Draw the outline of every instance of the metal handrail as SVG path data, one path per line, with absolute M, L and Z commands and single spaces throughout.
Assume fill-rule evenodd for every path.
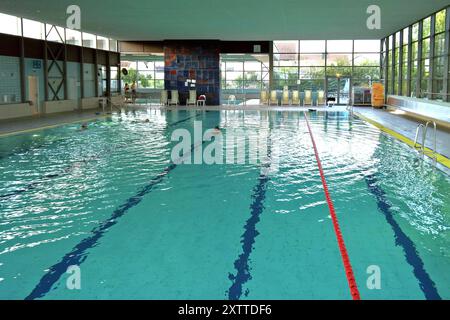
M 421 123 L 417 125 L 416 132 L 415 136 L 414 143 L 413 147 L 416 148 L 417 146 L 417 142 L 420 130 L 422 127 L 422 139 L 423 137 L 423 130 L 425 126 Z M 423 148 L 423 144 L 421 145 L 420 146 L 421 150 Z
M 424 156 L 425 152 L 425 142 L 427 134 L 428 127 L 432 122 L 434 131 L 433 140 L 433 147 L 432 151 L 431 156 L 432 159 L 437 160 L 437 127 L 436 122 L 432 121 L 428 121 L 425 125 L 421 123 L 417 126 L 415 138 L 413 147 L 416 148 L 418 144 L 417 143 L 418 138 L 420 131 L 421 128 L 422 130 L 422 142 L 420 146 L 419 147 L 420 151 Z
M 354 108 L 353 104 L 350 104 L 346 106 L 346 110 L 349 111 L 350 115 L 353 115 L 353 106 Z
M 434 147 L 432 151 L 432 156 L 436 161 L 436 151 L 437 143 L 436 139 L 437 133 L 437 126 L 435 121 L 428 121 L 425 126 L 423 137 L 423 144 L 422 142 L 423 147 L 422 148 L 424 153 L 425 149 L 425 140 L 427 132 L 428 126 L 431 122 L 433 124 L 434 130 L 434 143 L 433 145 Z
M 122 107 L 126 106 L 124 105 L 126 104 L 118 105 L 116 104 L 112 101 L 111 97 L 106 97 L 106 99 L 108 103 L 110 106 L 110 110 L 112 113 L 113 107 L 115 108 L 120 112 L 122 111 Z

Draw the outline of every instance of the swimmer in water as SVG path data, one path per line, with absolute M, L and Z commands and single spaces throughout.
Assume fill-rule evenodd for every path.
M 220 134 L 221 132 L 221 128 L 218 126 L 217 125 L 214 129 L 214 134 Z
M 87 123 L 83 123 L 80 128 L 80 130 L 84 130 L 88 129 L 88 127 Z
M 142 123 L 140 122 L 144 123 L 148 123 L 151 121 L 148 119 L 144 119 L 146 120 L 140 121 L 134 120 L 130 122 L 135 124 L 136 123 Z

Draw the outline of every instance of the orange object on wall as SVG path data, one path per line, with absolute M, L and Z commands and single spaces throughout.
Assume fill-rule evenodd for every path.
M 385 102 L 384 89 L 384 85 L 380 83 L 373 83 L 372 86 L 372 91 L 371 95 L 372 99 L 371 103 L 373 107 L 378 108 L 380 108 L 384 106 Z

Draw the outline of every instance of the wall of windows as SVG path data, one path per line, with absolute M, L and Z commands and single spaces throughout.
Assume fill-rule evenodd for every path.
M 120 77 L 118 67 L 119 56 L 117 52 L 117 41 L 112 39 L 23 18 L 0 13 L 0 34 L 2 41 L 6 39 L 7 43 L 17 43 L 3 49 L 4 55 L 0 55 L 0 83 L 4 84 L 0 86 L 0 104 L 11 104 L 33 100 L 36 107 L 42 106 L 44 101 L 61 100 L 78 100 L 104 94 L 117 94 Z M 68 45 L 65 52 L 63 44 L 79 46 L 84 46 L 95 49 L 103 49 L 104 51 L 88 49 L 84 49 L 82 55 L 79 49 Z M 37 86 L 37 96 L 30 96 L 30 82 Z M 24 55 L 18 49 L 23 46 Z M 106 52 L 105 51 L 116 51 L 116 53 Z M 107 64 L 111 64 L 108 71 Z M 41 41 L 34 41 L 30 39 L 36 39 Z M 27 49 L 32 44 L 31 50 Z M 98 69 L 94 70 L 97 63 Z M 108 87 L 112 90 L 107 92 Z
M 358 86 L 369 87 L 372 81 L 380 81 L 380 40 L 302 40 L 300 41 L 274 41 L 273 46 L 273 74 L 272 89 L 281 90 L 286 86 L 291 90 L 314 90 L 312 91 L 322 90 L 326 91 L 326 77 L 348 77 L 352 79 L 352 86 Z
M 117 52 L 118 47 L 116 40 L 111 39 L 101 36 L 61 27 L 36 21 L 0 13 L 0 33 L 9 34 L 42 40 L 46 39 L 45 35 L 47 31 L 47 40 L 50 41 L 71 44 L 81 46 L 81 45 L 92 48 L 96 48 L 104 50 Z
M 449 51 L 450 7 L 448 7 L 407 27 L 381 40 L 383 48 L 382 57 L 383 78 L 386 84 L 386 93 L 391 94 L 422 98 L 445 101 L 450 101 L 449 90 Z
M 121 64 L 121 68 L 127 69 L 128 73 L 127 75 L 122 75 L 122 84 L 128 83 L 130 85 L 134 82 L 136 82 L 137 90 L 141 92 L 150 91 L 153 89 L 164 89 L 164 58 L 163 54 L 152 53 L 145 56 L 122 55 Z
M 259 104 L 260 92 L 264 90 L 268 91 L 269 85 L 269 54 L 220 54 L 221 86 L 221 97 L 222 103 L 227 103 L 228 97 L 231 95 L 235 95 L 237 103 L 254 104 Z

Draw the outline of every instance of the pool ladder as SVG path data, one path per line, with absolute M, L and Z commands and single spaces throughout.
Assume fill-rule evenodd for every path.
M 346 110 L 349 112 L 350 116 L 353 116 L 353 104 L 349 104 L 346 106 Z
M 112 113 L 114 107 L 119 113 L 121 112 L 123 107 L 125 106 L 124 104 L 118 105 L 113 102 L 111 98 L 112 97 L 107 97 L 106 99 L 108 103 L 110 108 L 110 112 Z M 104 112 L 106 111 L 104 110 L 103 110 Z
M 434 137 L 433 135 L 434 141 L 433 139 L 434 143 L 433 146 L 435 147 L 431 150 L 432 152 L 430 156 L 435 162 L 435 164 L 437 159 L 436 146 L 436 141 L 437 127 L 435 122 L 433 121 L 427 121 L 425 125 L 421 123 L 417 127 L 414 142 L 414 148 L 418 148 L 422 155 L 425 155 L 425 142 L 429 125 L 432 123 L 433 125 Z M 417 141 L 421 130 L 422 130 L 422 141 L 421 145 L 418 145 Z

